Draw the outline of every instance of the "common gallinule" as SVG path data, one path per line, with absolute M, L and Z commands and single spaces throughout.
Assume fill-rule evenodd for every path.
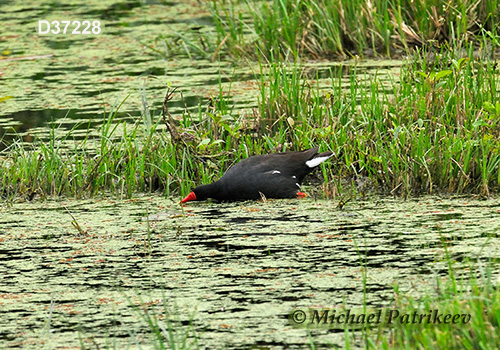
M 239 162 L 233 166 L 217 181 L 213 183 L 196 187 L 180 202 L 184 203 L 190 201 L 201 201 L 209 198 L 224 201 L 259 199 L 263 196 L 267 198 L 289 198 L 304 197 L 305 193 L 300 192 L 300 186 L 305 176 L 326 160 L 333 156 L 332 152 L 318 153 L 318 148 L 312 148 L 304 151 L 296 152 L 276 153 L 252 156 Z

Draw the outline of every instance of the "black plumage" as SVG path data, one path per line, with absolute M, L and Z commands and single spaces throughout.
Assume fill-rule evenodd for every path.
M 217 181 L 211 184 L 196 187 L 182 202 L 206 200 L 208 198 L 224 201 L 260 199 L 261 194 L 267 198 L 295 198 L 304 194 L 300 193 L 300 186 L 305 176 L 312 171 L 324 161 L 331 157 L 334 153 L 330 152 L 318 153 L 318 148 L 313 148 L 299 152 L 276 153 L 252 156 L 239 162 L 233 166 Z

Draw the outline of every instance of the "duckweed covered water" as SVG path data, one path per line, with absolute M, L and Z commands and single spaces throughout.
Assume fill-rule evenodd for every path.
M 120 114 L 116 120 L 126 120 L 132 123 L 149 110 L 160 111 L 167 85 L 178 86 L 181 93 L 170 104 L 170 110 L 175 117 L 180 117 L 184 109 L 195 113 L 200 105 L 205 106 L 211 98 L 220 94 L 228 96 L 235 109 L 252 115 L 252 108 L 256 107 L 259 94 L 260 73 L 258 64 L 235 65 L 230 62 L 215 62 L 208 56 L 193 52 L 185 43 L 191 41 L 200 46 L 200 26 L 204 28 L 207 40 L 216 34 L 210 21 L 208 8 L 198 1 L 166 2 L 158 1 L 130 2 L 91 0 L 83 6 L 77 1 L 65 1 L 63 6 L 50 0 L 42 0 L 34 7 L 18 1 L 0 5 L 0 21 L 8 24 L 0 37 L 0 97 L 12 97 L 0 103 L 0 139 L 10 141 L 20 136 L 29 142 L 37 138 L 45 139 L 50 131 L 50 123 L 54 121 L 62 134 L 79 124 L 81 129 L 93 129 L 102 122 L 103 111 L 112 109 L 130 95 L 120 108 Z M 356 64 L 359 69 L 359 78 L 377 75 L 381 82 L 391 78 L 388 73 L 397 73 L 402 63 L 399 59 L 355 62 L 321 62 L 304 64 L 305 75 L 327 91 L 331 88 L 331 70 Z M 100 20 L 103 29 L 100 35 L 41 35 L 36 32 L 39 20 L 63 20 L 68 18 L 72 20 Z M 350 77 L 344 76 L 343 84 L 348 87 Z
M 126 346 L 152 348 L 151 331 L 138 310 L 156 310 L 159 315 L 164 302 L 172 312 L 169 317 L 179 321 L 177 332 L 185 332 L 191 319 L 195 331 L 189 335 L 205 348 L 246 348 L 300 349 L 309 344 L 307 330 L 293 328 L 288 324 L 287 315 L 296 307 L 361 307 L 365 296 L 369 307 L 386 307 L 392 305 L 394 285 L 414 296 L 435 290 L 436 276 L 446 275 L 448 268 L 444 242 L 456 268 L 467 276 L 468 261 L 491 259 L 497 265 L 500 254 L 500 204 L 496 201 L 448 200 L 425 198 L 405 202 L 386 199 L 382 200 L 351 202 L 341 211 L 335 201 L 281 200 L 221 204 L 213 203 L 195 203 L 181 208 L 177 203 L 154 196 L 121 201 L 107 199 L 50 201 L 42 203 L 19 203 L 0 208 L 0 265 L 0 306 L 3 315 L 0 328 L 0 347 L 31 349 L 79 348 L 83 344 L 89 348 L 109 346 L 119 348 Z M 344 343 L 342 330 L 310 330 L 316 346 L 334 344 L 342 347 Z M 367 267 L 366 294 L 364 294 L 363 264 Z M 160 322 L 166 322 L 165 316 L 160 316 Z
M 407 202 L 388 200 L 351 202 L 341 211 L 335 201 L 291 200 L 223 204 L 194 202 L 183 209 L 172 201 L 153 196 L 130 200 L 94 199 L 82 201 L 66 200 L 0 205 L 0 302 L 0 348 L 46 349 L 115 348 L 153 348 L 152 330 L 143 317 L 145 312 L 155 310 L 161 323 L 177 318 L 176 331 L 182 335 L 193 321 L 194 332 L 188 332 L 191 343 L 196 339 L 202 348 L 245 348 L 302 349 L 310 343 L 306 330 L 291 328 L 286 317 L 296 308 L 345 306 L 358 309 L 366 301 L 369 307 L 386 307 L 392 304 L 395 285 L 414 296 L 435 291 L 436 276 L 445 276 L 448 270 L 447 246 L 455 267 L 467 278 L 470 261 L 491 259 L 497 267 L 500 250 L 500 206 L 497 201 L 447 200 L 424 198 Z M 89 1 L 84 7 L 78 1 L 66 1 L 64 5 L 50 1 L 37 1 L 37 8 L 19 2 L 0 5 L 0 20 L 6 24 L 0 36 L 0 97 L 13 96 L 0 103 L 0 140 L 20 135 L 28 142 L 49 133 L 48 124 L 55 119 L 63 135 L 80 122 L 82 138 L 102 121 L 103 111 L 130 94 L 116 120 L 136 120 L 145 106 L 160 109 L 167 84 L 179 86 L 185 100 L 171 102 L 171 112 L 178 117 L 183 109 L 197 110 L 199 103 L 219 94 L 228 95 L 238 111 L 256 107 L 260 69 L 256 66 L 234 68 L 232 63 L 220 63 L 186 48 L 180 34 L 188 39 L 199 38 L 198 25 L 207 23 L 208 13 L 197 1 L 170 2 L 154 1 L 137 2 Z M 33 32 L 38 20 L 62 20 L 70 13 L 73 20 L 100 19 L 105 29 L 98 37 L 38 36 Z M 402 61 L 357 61 L 358 80 L 375 73 L 384 86 L 386 72 L 395 80 Z M 342 63 L 304 63 L 305 76 L 327 92 L 331 87 L 331 75 Z M 316 347 L 332 344 L 343 347 L 345 334 L 339 330 L 310 330 Z M 342 76 L 341 86 L 349 86 L 349 77 Z M 171 310 L 170 316 L 162 313 L 163 303 Z M 364 284 L 364 265 L 368 276 Z

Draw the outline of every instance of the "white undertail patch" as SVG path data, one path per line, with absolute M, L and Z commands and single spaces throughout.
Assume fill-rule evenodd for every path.
M 328 156 L 323 156 L 314 158 L 309 160 L 305 163 L 309 168 L 313 168 L 317 166 L 328 159 L 334 155 L 332 154 Z
M 291 177 L 294 179 L 296 179 L 296 176 L 294 175 Z

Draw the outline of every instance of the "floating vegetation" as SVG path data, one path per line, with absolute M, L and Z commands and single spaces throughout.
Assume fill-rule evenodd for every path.
M 51 349 L 64 345 L 90 349 L 101 348 L 122 349 L 128 346 L 159 349 L 190 347 L 240 349 L 245 346 L 273 341 L 274 347 L 302 349 L 312 342 L 318 349 L 333 344 L 341 348 L 359 348 L 368 342 L 371 348 L 399 349 L 408 344 L 458 344 L 488 344 L 489 349 L 498 348 L 500 235 L 499 205 L 496 200 L 444 199 L 426 196 L 417 200 L 375 199 L 347 203 L 341 211 L 333 200 L 275 200 L 220 204 L 198 203 L 182 210 L 177 202 L 153 195 L 126 200 L 99 197 L 83 200 L 59 198 L 33 203 L 17 202 L 8 207 L 0 205 L 0 231 L 2 242 L 2 267 L 0 303 L 4 312 L 0 342 L 2 348 L 40 349 L 40 343 Z M 296 308 L 317 308 L 321 307 L 361 309 L 365 307 L 397 309 L 401 314 L 437 310 L 441 313 L 471 314 L 471 324 L 412 325 L 368 330 L 311 330 L 310 340 L 306 330 L 291 328 L 286 317 Z

